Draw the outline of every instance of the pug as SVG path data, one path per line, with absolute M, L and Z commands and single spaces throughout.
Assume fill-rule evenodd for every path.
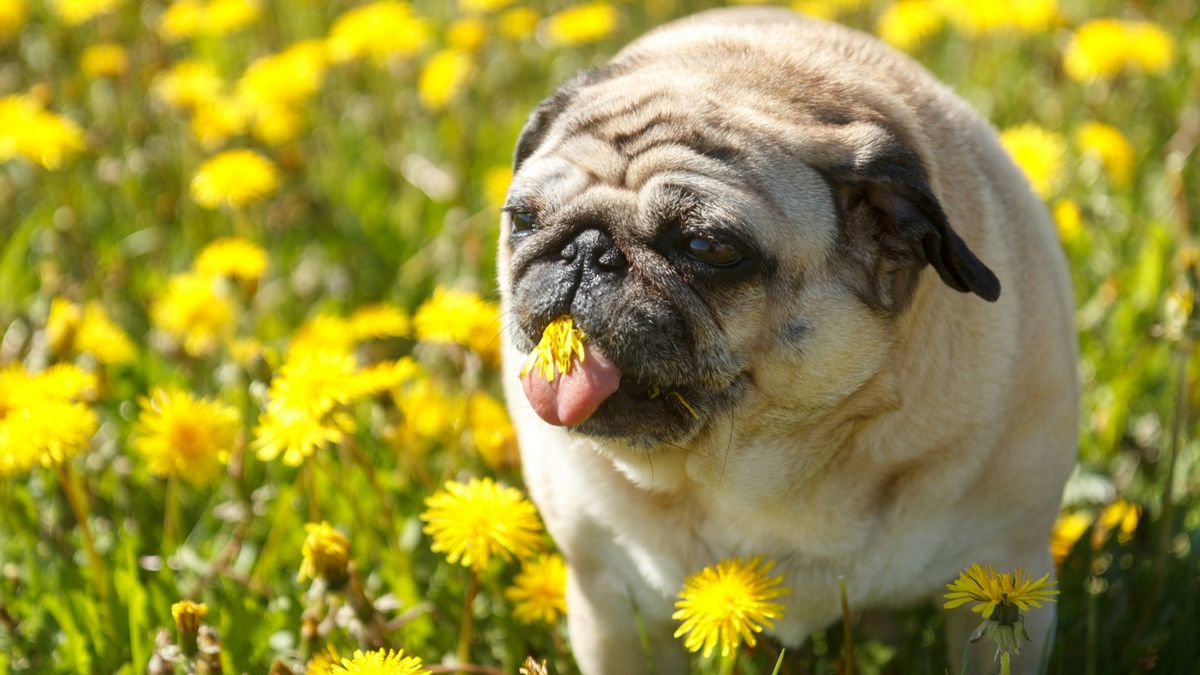
M 532 111 L 515 148 L 514 175 L 503 211 L 499 258 L 507 397 L 519 438 L 528 488 L 569 565 L 567 596 L 569 635 L 580 668 L 587 674 L 682 673 L 688 663 L 671 616 L 685 577 L 727 558 L 763 556 L 783 578 L 785 612 L 769 632 L 789 646 L 840 618 L 837 577 L 846 577 L 852 609 L 891 608 L 940 599 L 947 583 L 973 562 L 1053 574 L 1048 536 L 1077 450 L 1077 351 L 1068 271 L 1046 210 L 999 144 L 991 127 L 920 65 L 867 35 L 780 9 L 738 8 L 707 12 L 660 27 L 625 48 L 609 64 L 571 80 Z M 520 371 L 548 323 L 568 315 L 585 335 L 582 360 L 551 382 Z M 1028 644 L 1014 669 L 1034 673 L 1053 626 L 1052 606 L 1027 616 Z M 962 608 L 948 613 L 951 647 L 961 649 L 979 617 Z M 975 673 L 995 669 L 990 646 L 970 646 Z

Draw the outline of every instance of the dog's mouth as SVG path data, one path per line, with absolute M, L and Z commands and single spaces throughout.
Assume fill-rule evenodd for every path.
M 658 378 L 624 371 L 598 348 L 586 345 L 583 360 L 575 362 L 568 372 L 557 374 L 551 381 L 535 368 L 521 376 L 524 392 L 535 412 L 547 423 L 568 428 L 574 432 L 596 437 L 619 438 L 639 444 L 677 442 L 695 435 L 707 422 L 711 416 L 727 409 L 743 387 L 745 378 L 736 378 L 730 386 L 716 389 L 690 384 L 664 381 Z

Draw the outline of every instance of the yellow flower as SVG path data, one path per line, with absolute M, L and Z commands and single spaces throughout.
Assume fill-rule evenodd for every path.
M 918 48 L 931 36 L 941 29 L 944 23 L 944 16 L 934 0 L 901 0 L 888 6 L 878 19 L 876 29 L 880 37 L 891 45 L 906 51 L 912 51 Z
M 447 31 L 447 45 L 451 48 L 471 52 L 478 50 L 485 43 L 487 36 L 487 25 L 477 17 L 464 17 L 453 22 Z
M 540 20 L 538 12 L 526 7 L 518 7 L 503 12 L 499 17 L 497 23 L 497 32 L 506 39 L 516 41 L 526 38 L 534 32 Z
M 176 42 L 196 36 L 220 36 L 243 28 L 256 20 L 261 13 L 259 3 L 252 0 L 174 0 L 160 16 L 158 27 L 159 36 L 167 42 Z
M 355 58 L 368 57 L 381 61 L 393 56 L 409 56 L 417 52 L 429 41 L 432 30 L 428 23 L 414 12 L 409 4 L 402 2 L 385 0 L 368 4 L 345 12 L 336 19 L 330 31 L 328 42 L 330 56 L 334 62 L 344 62 Z
M 1049 588 L 1057 582 L 1049 581 L 1049 572 L 1035 581 L 1023 568 L 1018 568 L 1015 572 L 999 574 L 990 563 L 986 568 L 976 563 L 960 574 L 958 579 L 947 585 L 945 609 L 952 609 L 971 602 L 978 603 L 970 609 L 986 618 L 991 618 L 997 607 L 1006 608 L 1016 607 L 1023 611 L 1033 607 L 1040 608 L 1042 602 L 1053 602 L 1060 591 Z
M 419 438 L 429 440 L 443 442 L 452 442 L 457 439 L 462 429 L 465 402 L 457 396 L 449 394 L 428 376 L 418 370 L 406 387 L 395 393 L 393 398 L 405 421 L 406 427 Z
M 267 408 L 255 432 L 254 446 L 259 460 L 270 461 L 282 454 L 285 465 L 298 466 L 318 449 L 327 445 L 341 443 L 355 428 L 354 419 L 341 408 L 360 395 L 356 379 L 357 365 L 351 354 L 336 350 L 317 350 L 296 352 L 292 350 L 269 387 Z
M 302 582 L 306 579 L 322 578 L 333 588 L 339 588 L 348 576 L 349 554 L 350 543 L 347 537 L 331 526 L 328 522 L 304 524 L 307 535 L 302 547 L 302 561 L 296 581 Z
M 187 60 L 178 63 L 155 79 L 151 89 L 157 97 L 171 107 L 180 110 L 191 110 L 213 104 L 221 98 L 224 87 L 224 83 L 214 65 L 210 63 L 196 60 Z
M 468 52 L 452 48 L 442 50 L 433 55 L 422 70 L 419 81 L 418 90 L 420 101 L 427 110 L 436 111 L 443 109 L 463 88 L 475 67 Z
M 1056 202 L 1053 211 L 1054 218 L 1060 237 L 1060 241 L 1069 242 L 1075 239 L 1082 230 L 1082 213 L 1078 203 L 1067 197 Z
M 675 637 L 686 636 L 684 643 L 688 651 L 696 652 L 702 649 L 705 658 L 709 657 L 715 647 L 720 644 L 722 657 L 735 653 L 743 641 L 753 647 L 756 643 L 755 634 L 773 626 L 772 620 L 782 617 L 783 605 L 770 600 L 786 594 L 788 590 L 780 586 L 783 577 L 767 577 L 774 562 L 763 563 L 761 556 L 746 560 L 740 558 L 722 561 L 715 566 L 709 566 L 686 580 L 672 618 L 683 622 L 675 633 Z
M 111 43 L 102 43 L 89 46 L 84 51 L 81 57 L 81 69 L 86 76 L 91 79 L 104 78 L 116 78 L 123 74 L 128 66 L 128 58 L 124 49 L 119 45 Z
M 87 450 L 98 427 L 97 415 L 80 399 L 96 388 L 96 378 L 73 365 L 60 365 L 38 374 L 30 374 L 17 365 L 0 370 L 0 475 L 14 475 L 25 472 L 36 466 L 55 466 Z
M 363 369 L 356 374 L 353 389 L 357 396 L 372 396 L 393 391 L 405 383 L 418 377 L 420 370 L 416 362 L 410 357 L 403 357 L 397 360 L 378 363 Z
M 504 405 L 491 396 L 481 392 L 475 392 L 468 401 L 468 418 L 474 445 L 488 466 L 495 469 L 513 465 L 517 462 L 516 451 L 516 435 Z
M 540 621 L 553 625 L 557 622 L 559 617 L 567 612 L 565 592 L 567 569 L 561 556 L 554 554 L 542 554 L 537 558 L 526 562 L 514 580 L 514 585 L 505 591 L 505 596 L 514 603 L 513 616 L 522 624 L 531 624 Z
M 790 4 L 794 10 L 823 19 L 834 19 L 848 11 L 859 9 L 865 4 L 865 0 L 796 0 Z
M 106 364 L 114 364 L 127 363 L 133 360 L 135 353 L 133 344 L 123 331 L 114 323 L 98 303 L 89 303 L 85 309 L 75 339 L 75 347 L 79 352 L 92 355 L 97 361 Z
M 1000 141 L 1015 162 L 1024 172 L 1035 192 L 1044 199 L 1050 195 L 1057 185 L 1063 168 L 1063 161 L 1066 151 L 1065 144 L 1061 136 L 1033 124 L 1026 124 L 1003 131 L 1000 136 Z
M 419 341 L 438 343 L 457 343 L 472 348 L 486 358 L 493 358 L 497 352 L 500 334 L 499 309 L 497 305 L 486 301 L 477 294 L 471 292 L 451 290 L 440 287 L 434 291 L 433 296 L 418 308 L 413 320 L 416 336 Z
M 236 99 L 222 95 L 196 107 L 190 125 L 193 137 L 207 150 L 217 149 L 231 139 L 246 132 L 250 112 Z
M 172 605 L 171 610 L 174 621 L 180 634 L 195 636 L 198 631 L 203 619 L 207 614 L 208 608 L 205 603 L 196 603 L 190 600 L 182 600 Z
M 512 4 L 513 0 L 459 0 L 458 4 L 461 10 L 468 13 L 479 13 L 497 10 Z
M 484 193 L 488 202 L 493 208 L 498 209 L 504 205 L 513 174 L 510 166 L 505 165 L 488 168 L 484 178 Z
M 352 658 L 344 658 L 340 664 L 333 665 L 330 671 L 331 675 L 338 675 L 344 673 L 352 675 L 429 675 L 430 671 L 424 668 L 419 657 L 405 656 L 403 651 L 381 650 L 364 653 L 356 649 Z
M 194 262 L 193 269 L 201 275 L 229 277 L 249 282 L 258 281 L 263 275 L 267 266 L 267 254 L 263 248 L 243 238 L 231 237 L 212 241 L 203 249 Z
M 191 193 L 196 202 L 209 209 L 215 209 L 223 205 L 233 208 L 240 207 L 264 198 L 275 190 L 279 181 L 276 167 L 267 159 L 252 150 L 238 149 L 223 152 L 211 158 L 201 165 L 191 183 Z
M 1096 122 L 1089 122 L 1082 125 L 1075 133 L 1075 141 L 1085 155 L 1090 155 L 1099 159 L 1113 185 L 1124 188 L 1130 184 L 1134 161 L 1134 150 L 1121 131 L 1112 126 Z
M 17 34 L 26 21 L 26 11 L 24 0 L 0 0 L 0 43 L 4 42 L 7 38 Z
M 201 32 L 204 21 L 204 3 L 200 0 L 176 0 L 169 4 L 160 17 L 158 25 L 158 33 L 166 42 L 176 42 L 193 36 Z
M 1125 69 L 1161 74 L 1171 65 L 1174 57 L 1174 41 L 1162 28 L 1152 23 L 1111 19 L 1097 19 L 1085 23 L 1074 34 L 1063 55 L 1063 66 L 1068 75 L 1078 81 L 1113 77 Z
M 1123 499 L 1119 499 L 1105 507 L 1097 518 L 1095 531 L 1098 541 L 1094 542 L 1095 546 L 1099 548 L 1107 536 L 1115 527 L 1118 531 L 1118 542 L 1126 543 L 1130 540 L 1138 525 L 1141 510 L 1138 506 Z
M 195 485 L 203 485 L 218 477 L 233 447 L 241 425 L 241 417 L 237 409 L 223 403 L 203 398 L 196 399 L 188 392 L 177 388 L 161 389 L 153 390 L 149 398 L 141 398 L 141 413 L 136 424 L 131 446 L 148 460 L 150 471 L 158 476 L 166 478 L 181 478 Z
M 533 370 L 539 370 L 549 383 L 554 380 L 556 374 L 568 374 L 577 358 L 581 363 L 585 357 L 584 343 L 585 337 L 581 330 L 574 326 L 572 317 L 564 315 L 551 322 L 544 330 L 541 340 L 533 350 L 519 372 L 522 378 Z
M 67 158 L 84 149 L 84 135 L 82 130 L 72 121 L 47 111 L 32 97 L 12 95 L 0 99 L 0 164 L 14 157 L 20 156 L 47 169 L 57 169 Z
M 299 106 L 275 104 L 264 105 L 253 108 L 253 118 L 251 129 L 254 138 L 267 145 L 277 146 L 296 139 L 300 136 L 304 126 L 304 118 Z
M 349 327 L 351 335 L 356 340 L 378 339 L 407 336 L 410 332 L 410 322 L 408 316 L 399 308 L 385 304 L 376 304 L 358 308 L 349 319 Z
M 420 516 L 427 524 L 423 531 L 433 537 L 432 551 L 445 553 L 449 562 L 469 567 L 476 572 L 483 571 L 494 555 L 506 560 L 528 558 L 539 547 L 541 539 L 541 524 L 534 507 L 519 490 L 496 484 L 491 478 L 473 479 L 466 484 L 448 480 L 444 488 L 425 500 L 427 510 Z
M 1084 532 L 1091 526 L 1092 519 L 1088 514 L 1080 512 L 1062 513 L 1057 517 L 1051 536 L 1051 551 L 1056 563 L 1060 565 L 1066 558 Z
M 328 49 L 325 42 L 317 40 L 307 40 L 295 44 L 280 53 L 261 57 L 249 65 L 237 83 L 237 92 L 239 99 L 253 109 L 271 109 L 275 106 L 304 104 L 317 92 L 323 81 L 328 61 Z
M 79 305 L 62 298 L 54 298 L 51 303 L 46 325 L 46 336 L 51 353 L 58 357 L 63 357 L 74 351 L 74 345 L 75 335 L 82 320 L 82 310 Z
M 564 9 L 548 18 L 545 26 L 546 34 L 551 43 L 560 46 L 575 46 L 597 41 L 611 34 L 616 28 L 619 18 L 618 10 L 609 2 L 589 2 Z
M 171 277 L 166 290 L 151 306 L 151 319 L 155 325 L 180 343 L 188 355 L 199 357 L 207 355 L 222 343 L 224 337 L 232 331 L 236 317 L 234 306 L 221 290 L 219 281 L 208 276 L 194 273 L 187 273 Z
M 1059 16 L 1056 0 L 1009 0 L 1002 2 L 993 0 L 966 2 L 955 0 L 941 0 L 939 5 L 954 25 L 969 36 L 1008 30 L 1016 30 L 1032 33 L 1048 30 L 1057 22 Z
M 209 35 L 218 36 L 239 30 L 254 22 L 260 16 L 260 8 L 258 2 L 251 0 L 209 0 L 203 10 L 204 18 L 203 28 L 205 33 Z
M 52 0 L 55 10 L 67 25 L 74 26 L 85 22 L 97 16 L 110 12 L 122 4 L 122 0 Z

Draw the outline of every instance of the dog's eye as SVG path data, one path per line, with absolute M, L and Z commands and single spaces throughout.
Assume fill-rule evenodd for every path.
M 527 232 L 533 230 L 536 224 L 536 216 L 533 212 L 526 210 L 517 210 L 512 213 L 511 220 L 511 230 L 514 234 Z
M 697 236 L 686 240 L 686 251 L 689 256 L 705 264 L 720 267 L 730 267 L 742 261 L 742 254 L 732 245 L 704 237 Z

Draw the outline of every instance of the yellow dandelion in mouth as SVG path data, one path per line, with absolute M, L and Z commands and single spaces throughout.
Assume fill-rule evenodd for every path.
M 323 579 L 333 588 L 341 587 L 348 575 L 350 540 L 326 521 L 319 523 L 306 523 L 305 528 L 307 535 L 302 547 L 302 561 L 297 579 L 300 583 L 306 579 Z
M 344 658 L 340 664 L 333 665 L 329 672 L 333 675 L 339 675 L 343 673 L 354 675 L 427 675 L 431 672 L 424 668 L 421 660 L 417 657 L 405 656 L 403 651 L 379 650 L 365 653 L 357 649 L 351 658 Z
M 970 609 L 989 619 L 998 608 L 1004 609 L 1015 607 L 1024 610 L 1034 607 L 1041 607 L 1041 602 L 1054 602 L 1054 596 L 1060 591 L 1049 588 L 1057 582 L 1049 580 L 1049 573 L 1035 580 L 1021 567 L 1012 573 L 998 573 L 992 565 L 984 567 L 976 563 L 960 574 L 959 578 L 947 586 L 945 609 L 952 609 L 970 602 L 978 603 Z
M 131 446 L 148 460 L 151 472 L 161 477 L 181 478 L 195 485 L 203 485 L 218 477 L 232 449 L 241 426 L 241 416 L 237 409 L 223 403 L 202 398 L 196 399 L 189 392 L 176 388 L 154 390 L 149 397 L 141 400 L 142 410 L 135 428 Z
M 471 479 L 467 484 L 448 480 L 444 488 L 425 500 L 427 508 L 420 516 L 427 524 L 423 531 L 433 537 L 432 551 L 445 553 L 450 563 L 470 567 L 476 572 L 483 571 L 494 555 L 506 560 L 527 558 L 539 547 L 541 540 L 541 524 L 534 507 L 519 490 L 497 484 L 491 478 Z
M 581 363 L 585 357 L 584 341 L 585 337 L 582 331 L 574 326 L 572 317 L 565 315 L 554 320 L 545 328 L 541 340 L 533 350 L 520 372 L 520 376 L 524 377 L 533 370 L 539 370 L 548 382 L 553 381 L 557 374 L 568 374 L 577 358 Z
M 773 626 L 772 620 L 781 618 L 784 605 L 770 601 L 787 593 L 787 589 L 780 587 L 782 576 L 768 577 L 773 562 L 764 562 L 760 556 L 746 560 L 733 558 L 705 568 L 686 580 L 672 618 L 684 621 L 675 633 L 675 637 L 685 636 L 684 645 L 692 653 L 702 650 L 706 659 L 719 643 L 722 658 L 736 652 L 743 641 L 753 647 L 756 643 L 756 634 Z
M 253 151 L 242 149 L 224 151 L 211 158 L 201 165 L 191 183 L 191 194 L 197 203 L 209 209 L 215 209 L 221 206 L 237 208 L 262 199 L 274 191 L 278 184 L 278 173 L 274 165 L 266 158 Z
M 532 624 L 540 621 L 553 625 L 559 617 L 567 612 L 565 593 L 567 569 L 561 556 L 554 554 L 542 554 L 537 558 L 526 563 L 514 580 L 514 585 L 505 591 L 505 596 L 514 603 L 513 616 L 522 624 Z

